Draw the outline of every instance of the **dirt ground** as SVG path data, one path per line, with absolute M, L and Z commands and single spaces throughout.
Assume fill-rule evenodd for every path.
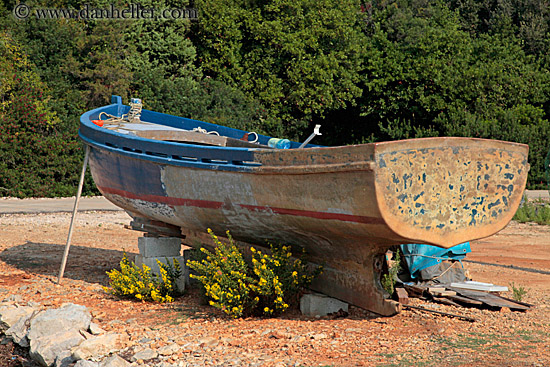
M 70 220 L 69 213 L 0 215 L 0 301 L 11 296 L 21 297 L 21 303 L 37 302 L 46 308 L 57 307 L 66 302 L 81 303 L 90 309 L 95 321 L 104 329 L 124 333 L 127 337 L 127 347 L 137 348 L 146 341 L 152 349 L 174 342 L 181 346 L 181 350 L 166 361 L 179 365 L 332 366 L 550 366 L 550 226 L 512 223 L 497 235 L 471 243 L 472 251 L 464 264 L 474 280 L 509 286 L 511 282 L 528 290 L 523 301 L 537 306 L 526 312 L 454 307 L 413 299 L 411 304 L 475 318 L 475 322 L 413 310 L 405 310 L 395 317 L 383 318 L 351 306 L 349 316 L 342 318 L 306 318 L 295 309 L 278 318 L 233 320 L 205 305 L 193 287 L 172 304 L 155 304 L 118 300 L 105 293 L 101 287 L 108 284 L 105 272 L 117 267 L 124 250 L 131 256 L 137 253 L 137 239 L 141 233 L 122 228 L 130 219 L 124 212 L 85 212 L 78 215 L 64 280 L 60 286 L 56 283 Z M 511 292 L 504 292 L 504 296 L 511 297 Z M 19 361 L 25 357 L 12 357 Z

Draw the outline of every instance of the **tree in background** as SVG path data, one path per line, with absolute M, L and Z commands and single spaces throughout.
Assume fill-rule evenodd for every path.
M 359 2 L 351 0 L 336 2 L 325 0 L 275 0 L 263 1 L 225 0 L 196 0 L 195 4 L 201 15 L 192 36 L 198 51 L 197 60 L 206 75 L 236 87 L 265 106 L 273 120 L 266 124 L 266 130 L 273 134 L 294 138 L 307 134 L 303 128 L 316 117 L 322 117 L 328 111 L 344 107 L 362 94 L 358 85 L 362 51 L 366 41 L 360 27 Z
M 111 94 L 121 95 L 126 103 L 130 97 L 141 97 L 148 109 L 298 140 L 310 134 L 310 127 L 321 122 L 323 135 L 313 142 L 320 144 L 337 145 L 416 137 L 454 135 L 500 139 L 530 144 L 530 188 L 540 187 L 544 177 L 544 160 L 550 149 L 550 42 L 547 36 L 550 19 L 550 7 L 542 0 L 450 0 L 394 0 L 361 4 L 352 0 L 334 3 L 324 0 L 279 0 L 257 1 L 197 0 L 193 5 L 199 12 L 199 21 L 153 20 L 106 21 L 14 19 L 10 12 L 16 1 L 0 2 L 0 31 L 3 36 L 0 76 L 1 153 L 11 157 L 0 163 L 2 195 L 37 195 L 50 196 L 73 195 L 83 154 L 77 133 L 81 113 L 109 102 Z M 53 7 L 110 6 L 111 0 L 44 0 L 39 5 Z M 161 8 L 187 7 L 186 0 L 143 0 L 140 5 Z M 86 177 L 84 195 L 97 193 L 90 176 Z M 7 176 L 22 184 L 6 183 Z M 118 0 L 114 4 L 122 8 L 127 4 Z M 33 8 L 37 2 L 29 0 L 25 2 Z M 33 139 L 41 135 L 47 143 Z
M 83 150 L 77 134 L 80 115 L 86 111 L 109 103 L 111 94 L 121 95 L 126 103 L 131 96 L 143 98 L 146 106 L 155 110 L 262 132 L 261 120 L 265 120 L 265 110 L 257 102 L 234 87 L 203 77 L 200 68 L 194 65 L 195 48 L 187 37 L 188 20 L 96 20 L 60 19 L 36 20 L 31 17 L 23 21 L 15 21 L 8 9 L 0 7 L 0 27 L 6 30 L 6 36 L 21 47 L 21 52 L 26 55 L 26 68 L 36 76 L 27 86 L 33 91 L 17 91 L 31 94 L 24 98 L 41 99 L 39 90 L 47 90 L 48 98 L 41 102 L 53 115 L 57 116 L 55 127 L 46 132 L 60 141 L 53 145 L 56 158 L 45 161 L 37 157 L 42 141 L 16 139 L 10 142 L 13 149 L 17 149 L 25 162 L 33 162 L 34 168 L 25 171 L 25 179 L 12 179 L 10 184 L 5 184 L 2 195 L 24 196 L 71 196 L 76 190 L 79 168 L 83 158 Z M 93 1 L 75 0 L 69 3 L 45 2 L 40 6 L 81 8 L 85 4 L 97 7 L 109 7 L 111 2 L 100 0 Z M 28 115 L 5 109 L 2 117 L 18 124 L 29 125 Z M 158 8 L 185 7 L 186 1 L 151 1 L 140 5 Z M 6 173 L 4 177 L 18 177 L 20 159 L 1 166 Z M 44 175 L 57 179 L 41 189 L 20 189 L 41 181 Z M 89 173 L 86 177 L 83 195 L 98 194 Z M 15 99 L 13 108 L 24 103 L 24 99 Z M 8 76 L 2 86 L 14 83 Z M 26 4 L 32 7 L 39 6 L 30 1 Z M 126 4 L 119 2 L 116 6 L 123 8 Z M 13 134 L 13 130 L 6 130 L 5 135 Z M 41 124 L 37 120 L 31 124 Z
M 132 95 L 142 98 L 146 108 L 161 112 L 197 119 L 250 131 L 263 132 L 262 122 L 267 119 L 265 109 L 252 97 L 248 97 L 236 87 L 203 76 L 201 65 L 196 63 L 196 50 L 188 35 L 190 20 L 160 20 L 136 20 L 131 22 L 124 35 L 125 42 L 132 51 L 124 61 L 127 70 L 131 71 L 130 90 Z M 140 4 L 158 9 L 172 7 L 182 8 L 188 5 L 185 1 L 151 1 Z
M 0 31 L 0 157 L 0 191 L 3 196 L 15 196 L 19 197 L 34 196 L 49 196 L 52 191 L 64 196 L 73 195 L 73 186 L 66 183 L 78 178 L 78 173 L 69 169 L 74 162 L 75 153 L 79 148 L 74 139 L 67 139 L 69 135 L 60 130 L 60 120 L 49 105 L 50 98 L 48 89 L 33 70 L 30 62 L 18 43 L 5 33 Z
M 464 29 L 459 13 L 450 10 L 443 1 L 396 1 L 373 9 L 367 33 L 370 38 L 370 52 L 366 58 L 363 79 L 365 91 L 359 102 L 365 123 L 373 132 L 373 125 L 377 124 L 380 131 L 372 133 L 380 140 L 433 136 L 466 136 L 514 141 L 530 145 L 530 184 L 540 183 L 544 176 L 544 158 L 550 147 L 550 130 L 546 106 L 550 90 L 548 69 L 543 66 L 541 59 L 526 53 L 521 42 L 513 34 L 501 33 L 476 35 Z
M 40 175 L 48 175 L 56 178 L 55 183 L 42 189 L 42 194 L 38 195 L 32 191 L 19 190 L 10 194 L 18 197 L 33 196 L 74 196 L 78 182 L 78 174 L 83 157 L 82 145 L 78 137 L 79 117 L 84 111 L 108 103 L 111 94 L 128 95 L 128 78 L 122 63 L 124 49 L 121 45 L 114 42 L 121 33 L 120 27 L 124 27 L 124 22 L 119 22 L 119 28 L 110 29 L 106 23 L 97 23 L 74 19 L 58 19 L 36 20 L 31 17 L 23 21 L 17 21 L 12 17 L 10 12 L 4 9 L 0 24 L 19 45 L 27 56 L 28 66 L 43 84 L 30 83 L 28 87 L 42 90 L 45 86 L 48 95 L 47 106 L 57 117 L 58 121 L 54 130 L 47 133 L 56 136 L 57 142 L 51 146 L 58 147 L 55 158 L 47 163 L 34 154 L 40 150 L 41 141 L 16 141 L 16 143 L 26 145 L 19 148 L 26 156 L 26 161 L 32 161 L 36 164 L 33 169 L 26 172 L 27 182 L 40 181 Z M 99 193 L 88 173 L 83 193 L 87 195 Z M 69 4 L 59 4 L 52 2 L 41 6 L 69 6 Z M 13 115 L 10 119 L 21 118 L 25 120 L 26 116 Z M 18 168 L 10 166 L 14 176 Z M 33 2 L 28 2 L 29 7 L 38 6 Z M 60 162 L 55 165 L 50 162 Z

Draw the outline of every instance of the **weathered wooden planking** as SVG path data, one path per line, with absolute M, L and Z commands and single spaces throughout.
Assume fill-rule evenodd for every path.
M 403 288 L 396 288 L 396 293 L 398 297 L 398 302 L 402 304 L 408 304 L 409 302 L 409 300 L 407 291 Z
M 470 298 L 484 303 L 490 306 L 497 307 L 506 307 L 517 310 L 525 311 L 529 309 L 529 307 L 518 303 L 514 301 L 509 300 L 494 294 L 481 291 L 466 290 L 457 288 L 449 287 L 451 289 L 455 291 L 462 296 Z
M 444 297 L 438 297 L 436 296 L 432 298 L 435 301 L 443 304 L 450 305 L 454 306 L 461 307 L 461 305 L 453 301 L 448 298 Z
M 452 296 L 456 295 L 456 292 L 452 291 L 441 291 L 439 292 L 435 291 L 437 292 L 430 292 L 433 296 L 437 296 L 441 297 Z
M 181 231 L 180 227 L 175 226 L 162 222 L 150 220 L 146 218 L 138 217 L 134 217 L 129 226 L 126 225 L 125 228 L 143 232 L 145 232 L 154 236 L 163 236 L 185 238 Z
M 483 302 L 479 301 L 469 298 L 456 295 L 452 296 L 446 296 L 451 300 L 456 301 L 464 303 L 475 306 L 479 306 L 483 304 Z
M 142 130 L 133 132 L 138 136 L 149 139 L 167 141 L 184 142 L 194 144 L 202 144 L 215 146 L 230 147 L 267 148 L 271 149 L 270 147 L 241 140 L 213 134 L 207 134 L 199 132 L 180 130 Z
M 408 294 L 412 297 L 422 297 L 425 290 L 426 292 L 427 288 L 427 287 L 412 285 L 404 284 L 404 288 L 407 290 Z

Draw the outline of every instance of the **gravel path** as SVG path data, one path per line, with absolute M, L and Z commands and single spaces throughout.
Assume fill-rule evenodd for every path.
M 67 212 L 72 212 L 74 208 L 75 198 L 70 196 L 69 198 L 36 198 L 28 199 L 6 198 L 0 198 L 0 214 L 46 213 Z M 121 211 L 122 209 L 109 202 L 108 200 L 101 196 L 95 197 L 82 197 L 79 202 L 79 211 Z

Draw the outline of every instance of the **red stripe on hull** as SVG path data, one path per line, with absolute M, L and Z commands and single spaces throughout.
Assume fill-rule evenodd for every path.
M 261 206 L 242 204 L 235 204 L 241 207 L 253 211 L 270 211 L 277 214 L 304 217 L 327 220 L 337 220 L 347 222 L 351 222 L 367 224 L 385 224 L 384 220 L 380 218 L 354 215 L 337 213 L 322 212 L 294 209 L 281 208 L 265 206 Z M 159 203 L 174 206 L 191 206 L 200 208 L 217 209 L 221 209 L 225 204 L 222 202 L 203 200 L 188 199 L 146 194 L 137 194 L 123 190 L 106 187 L 98 187 L 102 192 L 121 196 L 127 198 Z

